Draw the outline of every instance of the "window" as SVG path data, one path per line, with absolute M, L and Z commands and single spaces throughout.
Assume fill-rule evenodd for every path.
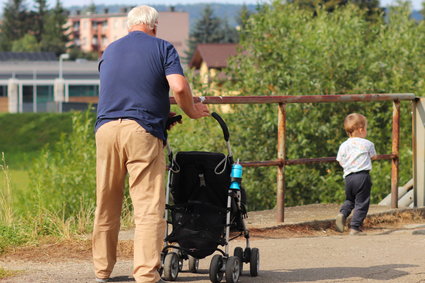
M 23 102 L 22 107 L 23 112 L 46 112 L 49 108 L 48 104 L 54 102 L 54 89 L 53 85 L 38 85 L 34 87 L 33 85 L 24 85 L 22 89 L 23 90 L 22 97 Z M 34 105 L 34 101 L 36 101 L 36 105 Z
M 53 85 L 44 85 L 42 86 L 37 86 L 37 95 L 36 102 L 37 100 L 36 111 L 39 112 L 47 112 L 51 111 L 52 107 L 54 104 L 54 89 Z
M 98 26 L 96 21 L 92 21 L 93 32 L 96 33 L 97 31 Z
M 7 85 L 0 85 L 0 97 L 7 97 Z
M 70 85 L 69 88 L 69 97 L 81 97 L 94 96 L 98 96 L 99 90 L 99 86 L 97 85 Z
M 22 101 L 23 101 L 22 108 L 23 112 L 32 112 L 34 111 L 33 104 L 33 86 L 31 85 L 25 85 L 23 86 Z
M 50 102 L 54 101 L 54 92 L 53 85 L 47 85 L 43 86 L 37 86 L 37 103 L 43 103 Z

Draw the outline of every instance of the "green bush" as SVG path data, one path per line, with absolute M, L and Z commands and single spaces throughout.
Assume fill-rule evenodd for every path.
M 38 159 L 34 163 L 30 171 L 30 186 L 28 193 L 22 201 L 34 209 L 46 209 L 47 211 L 60 212 L 66 218 L 74 215 L 82 209 L 87 209 L 86 204 L 90 203 L 94 206 L 95 190 L 95 152 L 94 129 L 94 116 L 90 111 L 72 113 L 72 132 L 68 135 L 62 135 L 61 139 L 50 148 L 45 148 Z
M 21 226 L 5 226 L 0 224 L 0 254 L 4 252 L 7 247 L 14 246 L 18 246 L 26 242 L 27 242 L 28 238 L 26 235 L 26 229 Z

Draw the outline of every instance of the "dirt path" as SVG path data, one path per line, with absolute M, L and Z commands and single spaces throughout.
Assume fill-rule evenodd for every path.
M 323 222 L 275 227 L 264 229 L 251 229 L 252 239 L 251 246 L 259 248 L 261 260 L 259 277 L 251 278 L 248 273 L 249 266 L 245 264 L 244 273 L 239 282 L 271 283 L 276 282 L 425 282 L 425 262 L 424 258 L 425 236 L 425 218 L 417 216 L 409 217 L 405 216 L 393 218 L 386 216 L 369 219 L 366 228 L 367 236 L 350 236 L 346 233 L 340 235 L 334 231 L 330 222 Z M 38 247 L 19 248 L 0 257 L 0 266 L 7 269 L 21 271 L 17 276 L 0 281 L 13 283 L 32 282 L 42 283 L 59 282 L 94 282 L 89 240 L 42 244 Z M 135 282 L 130 276 L 132 265 L 131 259 L 132 241 L 124 238 L 132 233 L 123 233 L 119 249 L 119 259 L 113 273 L 111 282 Z M 179 274 L 177 282 L 209 282 L 208 273 L 211 256 L 200 261 L 200 272 L 196 274 L 186 272 L 187 267 Z M 231 241 L 231 251 L 236 246 L 246 247 L 244 241 Z

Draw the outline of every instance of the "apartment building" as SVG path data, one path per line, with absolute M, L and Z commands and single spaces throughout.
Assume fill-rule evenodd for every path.
M 68 25 L 71 39 L 75 45 L 79 47 L 86 52 L 95 51 L 101 54 L 110 43 L 124 36 L 128 33 L 126 19 L 130 8 L 123 8 L 117 13 L 109 13 L 108 9 L 104 9 L 102 13 L 96 14 L 87 13 L 83 14 L 78 11 L 74 14 L 68 17 Z M 159 23 L 157 33 L 157 37 L 161 38 L 170 42 L 174 45 L 180 56 L 182 57 L 187 49 L 187 43 L 189 36 L 189 14 L 186 12 L 180 12 L 171 11 L 167 12 L 159 12 Z

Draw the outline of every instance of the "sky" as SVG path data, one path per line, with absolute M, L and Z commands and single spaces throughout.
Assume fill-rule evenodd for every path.
M 144 4 L 149 5 L 158 5 L 162 4 L 169 5 L 183 4 L 206 3 L 215 3 L 244 4 L 255 4 L 258 2 L 262 3 L 270 1 L 268 0 L 145 0 L 83 0 L 61 0 L 64 6 L 68 7 L 76 5 L 80 6 L 89 5 L 92 1 L 96 4 L 102 4 L 109 5 L 113 4 L 126 5 L 132 6 Z M 422 0 L 411 0 L 413 9 L 416 10 L 420 10 L 422 7 Z M 393 4 L 395 4 L 397 0 L 380 0 L 381 6 L 387 6 Z M 1 6 L 2 8 L 8 0 L 0 0 Z M 52 5 L 56 0 L 47 0 Z M 31 0 L 27 0 L 27 4 L 33 1 Z

